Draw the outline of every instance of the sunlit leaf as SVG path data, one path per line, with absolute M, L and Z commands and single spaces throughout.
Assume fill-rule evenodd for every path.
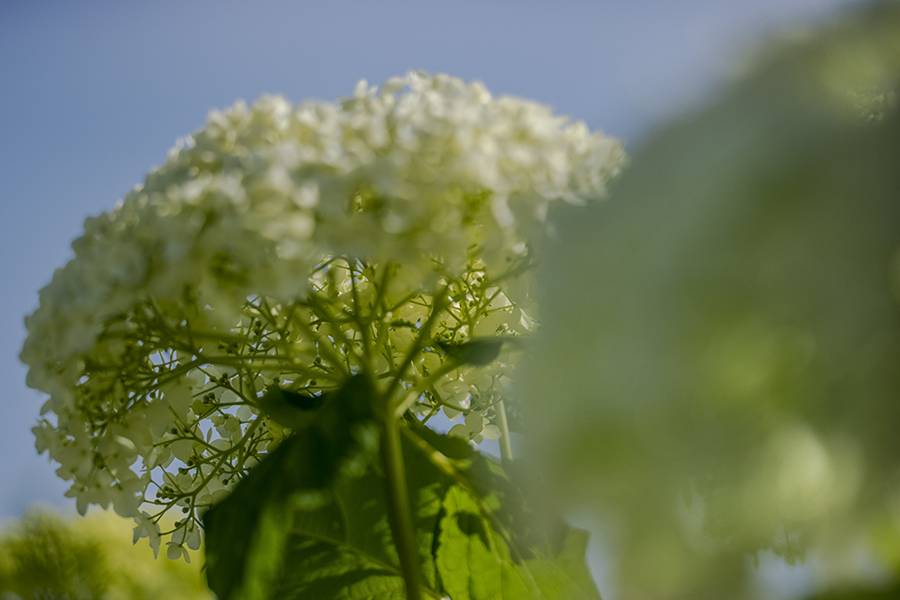
M 324 444 L 318 424 L 290 438 L 238 485 L 231 497 L 206 514 L 209 582 L 222 600 L 277 598 L 304 600 L 404 600 L 404 583 L 388 517 L 387 483 L 378 464 L 371 464 L 365 473 L 354 477 L 337 477 L 338 462 L 322 453 L 346 447 Z M 404 430 L 402 441 L 423 590 L 426 596 L 481 599 L 592 600 L 599 598 L 586 566 L 584 557 L 586 537 L 544 514 L 534 515 L 524 493 L 495 462 L 475 452 L 466 441 L 436 434 L 411 422 Z M 322 407 L 324 411 L 346 393 L 342 391 Z M 332 464 L 324 469 L 311 463 Z

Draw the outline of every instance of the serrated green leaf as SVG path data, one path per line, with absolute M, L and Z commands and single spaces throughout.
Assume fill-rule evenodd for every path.
M 600 596 L 586 566 L 585 557 L 588 536 L 586 532 L 566 528 L 564 545 L 558 553 L 552 549 L 530 547 L 518 550 L 520 554 L 526 549 L 533 557 L 527 560 L 513 558 L 508 544 L 497 532 L 490 520 L 480 513 L 478 505 L 472 496 L 459 486 L 452 486 L 445 497 L 437 556 L 437 564 L 445 589 L 453 600 L 599 600 Z
M 537 491 L 538 483 L 530 479 L 531 474 L 515 463 L 509 465 L 511 474 L 499 464 L 477 452 L 465 441 L 413 426 L 409 438 L 425 444 L 410 444 L 419 454 L 431 448 L 447 459 L 460 478 L 447 476 L 448 490 L 444 497 L 436 556 L 436 562 L 444 591 L 454 600 L 599 600 L 600 596 L 587 567 L 585 556 L 588 533 L 567 527 L 548 507 L 539 504 Z
M 494 530 L 487 518 L 483 515 L 473 497 L 459 486 L 452 486 L 444 498 L 444 510 L 441 522 L 441 530 L 437 556 L 437 564 L 445 589 L 454 600 L 497 600 L 529 597 L 528 589 L 517 575 L 506 544 Z
M 404 586 L 389 523 L 385 480 L 380 473 L 373 469 L 363 477 L 346 481 L 334 489 L 333 503 L 316 511 L 299 511 L 295 514 L 290 540 L 284 557 L 285 571 L 276 597 L 292 599 L 343 600 L 377 598 L 381 600 L 401 600 L 405 598 Z M 414 525 L 417 531 L 417 545 L 424 586 L 433 597 L 440 597 L 433 551 L 435 534 L 446 484 L 439 479 L 424 459 L 407 448 L 405 453 Z
M 323 426 L 352 428 L 354 420 L 343 422 L 335 416 L 354 413 L 338 402 L 326 404 L 314 427 L 287 440 L 234 490 L 232 496 L 207 513 L 208 574 L 211 587 L 224 600 L 405 600 L 405 587 L 388 517 L 387 483 L 378 464 L 370 464 L 366 472 L 355 477 L 337 477 L 341 463 L 327 454 L 348 447 L 334 442 L 347 436 L 333 431 L 329 437 Z M 401 439 L 424 594 L 435 599 L 449 596 L 456 600 L 598 600 L 584 561 L 584 539 L 565 528 L 534 526 L 524 494 L 496 462 L 475 452 L 469 444 L 410 423 Z
M 444 497 L 436 557 L 436 561 L 444 591 L 454 600 L 599 600 L 600 596 L 587 567 L 585 556 L 588 533 L 568 527 L 551 509 L 539 503 L 538 482 L 532 480 L 533 475 L 513 461 L 506 470 L 499 464 L 475 451 L 471 445 L 460 439 L 437 434 L 430 430 L 413 425 L 410 429 L 413 446 L 419 454 L 430 448 L 446 458 L 460 478 L 447 476 L 448 490 Z

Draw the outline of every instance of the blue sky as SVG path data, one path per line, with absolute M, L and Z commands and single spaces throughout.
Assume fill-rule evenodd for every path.
M 483 81 L 495 93 L 529 97 L 628 141 L 628 150 L 667 116 L 703 101 L 728 75 L 743 50 L 771 32 L 812 22 L 856 1 L 847 0 L 669 0 L 418 2 L 306 2 L 254 1 L 55 2 L 0 0 L 0 282 L 0 380 L 4 381 L 0 431 L 0 518 L 21 514 L 34 500 L 71 507 L 48 459 L 36 456 L 30 431 L 43 399 L 24 385 L 25 370 L 17 358 L 25 333 L 22 318 L 36 307 L 37 292 L 70 257 L 70 243 L 79 234 L 85 217 L 111 208 L 153 166 L 162 162 L 177 138 L 200 127 L 209 108 L 228 106 L 241 97 L 251 101 L 263 93 L 282 93 L 293 101 L 349 95 L 360 77 L 376 84 L 415 68 Z

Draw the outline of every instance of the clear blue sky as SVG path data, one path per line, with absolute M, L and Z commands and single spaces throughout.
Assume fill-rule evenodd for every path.
M 22 318 L 36 307 L 37 292 L 70 257 L 69 243 L 79 234 L 85 217 L 109 209 L 153 166 L 162 162 L 176 138 L 201 127 L 209 108 L 229 106 L 239 97 L 251 101 L 263 93 L 283 93 L 293 101 L 349 95 L 360 77 L 376 84 L 414 68 L 482 80 L 495 94 L 511 94 L 535 99 L 628 141 L 629 149 L 666 116 L 703 100 L 726 76 L 736 57 L 763 34 L 819 19 L 854 0 L 749 0 L 438 1 L 321 2 L 156 0 L 152 2 L 0 0 L 0 282 L 0 378 L 5 384 L 0 400 L 0 518 L 19 515 L 35 500 L 71 507 L 48 459 L 36 456 L 30 431 L 43 399 L 24 386 L 25 370 L 16 358 L 25 335 Z

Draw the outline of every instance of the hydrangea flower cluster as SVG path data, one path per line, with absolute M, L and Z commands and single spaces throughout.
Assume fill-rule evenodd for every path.
M 481 84 L 417 72 L 388 81 L 379 91 L 361 80 L 351 98 L 293 106 L 282 97 L 263 97 L 250 108 L 241 102 L 224 112 L 211 111 L 206 127 L 185 139 L 111 212 L 87 220 L 84 235 L 73 244 L 75 256 L 40 293 L 40 307 L 26 321 L 29 334 L 20 358 L 29 365 L 28 384 L 50 395 L 35 431 L 38 449 L 60 463 L 59 476 L 74 482 L 69 492 L 82 513 L 93 503 L 136 518 L 135 540 L 146 536 L 157 551 L 165 539 L 171 559 L 199 546 L 198 518 L 288 432 L 258 408 L 265 387 L 276 385 L 313 396 L 338 387 L 352 374 L 367 369 L 407 398 L 403 405 L 424 422 L 443 408 L 451 417 L 472 412 L 462 436 L 499 438 L 516 344 L 506 344 L 496 360 L 482 366 L 462 366 L 445 351 L 450 345 L 485 336 L 528 334 L 537 319 L 529 292 L 529 267 L 552 203 L 580 204 L 600 196 L 623 163 L 622 143 L 555 115 L 545 106 L 509 97 L 494 98 Z M 176 506 L 185 514 L 174 531 L 160 532 L 160 516 Z
M 779 43 L 745 77 L 730 84 L 697 113 L 681 117 L 644 142 L 606 210 L 561 218 L 557 225 L 568 242 L 545 253 L 539 274 L 543 334 L 519 380 L 529 417 L 542 425 L 532 438 L 534 463 L 569 509 L 616 519 L 614 554 L 623 597 L 669 598 L 752 598 L 746 559 L 770 551 L 794 565 L 810 549 L 812 584 L 824 598 L 875 585 L 874 572 L 900 575 L 900 284 L 900 111 L 893 100 L 900 89 L 900 3 L 868 5 L 806 36 Z

